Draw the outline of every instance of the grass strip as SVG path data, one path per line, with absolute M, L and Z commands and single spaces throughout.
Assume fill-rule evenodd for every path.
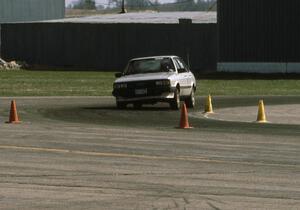
M 44 71 L 12 70 L 10 71 L 0 71 L 0 96 L 111 96 L 112 89 L 112 85 L 115 79 L 114 76 L 114 72 L 77 71 Z M 250 95 L 300 95 L 300 83 L 299 79 L 282 79 L 278 78 L 274 79 L 250 78 L 251 79 L 244 78 L 226 79 L 218 78 L 205 78 L 197 81 L 197 95 L 204 96 L 208 94 L 224 96 L 229 95 L 233 96 Z

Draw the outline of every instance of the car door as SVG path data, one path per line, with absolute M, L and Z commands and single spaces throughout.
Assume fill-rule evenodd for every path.
M 187 67 L 183 61 L 179 58 L 174 58 L 174 60 L 178 73 L 178 80 L 180 84 L 180 94 L 185 96 L 190 94 L 190 85 L 189 80 L 192 79 L 188 77 L 190 77 L 189 71 Z
M 178 59 L 182 64 L 186 70 L 187 71 L 186 78 L 187 86 L 186 91 L 187 89 L 187 95 L 190 95 L 191 91 L 193 87 L 193 83 L 195 86 L 196 84 L 195 78 L 193 74 L 190 70 L 189 66 L 187 65 L 186 64 L 181 58 L 178 58 Z

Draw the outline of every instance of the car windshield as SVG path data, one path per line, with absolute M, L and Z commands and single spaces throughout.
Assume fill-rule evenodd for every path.
M 152 59 L 135 60 L 131 61 L 128 66 L 124 73 L 126 74 L 124 75 L 135 74 L 146 73 L 165 72 L 174 71 L 174 69 L 175 69 L 172 61 L 171 58 L 150 58 Z

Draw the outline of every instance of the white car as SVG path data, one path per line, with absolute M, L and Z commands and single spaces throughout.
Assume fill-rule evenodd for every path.
M 195 101 L 196 81 L 193 74 L 183 60 L 177 56 L 155 56 L 153 57 L 149 57 L 137 58 L 130 60 L 123 73 L 116 73 L 116 79 L 113 86 L 113 94 L 116 98 L 116 104 L 118 108 L 126 108 L 127 104 L 133 104 L 135 108 L 139 108 L 144 104 L 154 104 L 158 102 L 168 102 L 172 109 L 179 109 L 181 100 L 185 101 L 187 107 L 193 108 L 195 105 Z

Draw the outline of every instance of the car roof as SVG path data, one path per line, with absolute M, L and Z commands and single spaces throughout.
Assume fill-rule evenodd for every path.
M 171 55 L 163 55 L 161 56 L 154 56 L 144 57 L 134 58 L 129 61 L 141 60 L 150 59 L 154 59 L 169 58 L 174 58 L 179 56 Z

